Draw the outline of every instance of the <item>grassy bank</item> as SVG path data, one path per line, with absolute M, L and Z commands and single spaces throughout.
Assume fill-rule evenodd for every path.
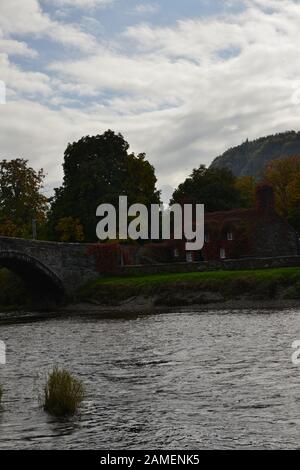
M 79 301 L 98 303 L 111 306 L 120 304 L 136 297 L 141 297 L 152 300 L 154 305 L 160 306 L 181 306 L 197 304 L 206 304 L 214 302 L 221 302 L 232 299 L 253 299 L 257 300 L 282 299 L 300 299 L 300 268 L 288 268 L 266 269 L 238 271 L 217 271 L 205 272 L 161 274 L 144 276 L 120 277 L 108 277 L 100 279 L 85 286 L 79 292 Z

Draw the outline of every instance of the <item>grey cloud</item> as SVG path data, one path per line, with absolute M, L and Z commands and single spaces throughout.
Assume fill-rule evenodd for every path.
M 0 116 L 0 123 L 2 131 L 1 154 L 12 156 L 21 155 L 32 160 L 37 167 L 44 166 L 49 173 L 49 182 L 56 182 L 62 177 L 61 168 L 63 152 L 68 142 L 78 139 L 83 135 L 97 133 L 112 128 L 123 133 L 135 152 L 145 151 L 157 170 L 160 186 L 174 187 L 200 163 L 208 163 L 228 147 L 239 143 L 247 138 L 255 138 L 265 134 L 299 127 L 299 106 L 293 98 L 299 85 L 300 67 L 298 58 L 300 45 L 298 30 L 300 15 L 300 5 L 290 0 L 256 0 L 246 3 L 247 9 L 239 14 L 182 21 L 172 28 L 158 28 L 142 25 L 131 28 L 113 44 L 97 43 L 97 49 L 84 58 L 49 64 L 49 73 L 38 74 L 22 71 L 5 58 L 5 71 L 13 77 L 15 94 Z M 49 104 L 24 100 L 24 83 L 35 88 L 35 92 L 49 96 Z M 238 52 L 233 56 L 220 56 L 219 51 L 234 47 Z M 80 107 L 75 108 L 76 100 L 80 100 Z M 51 103 L 56 105 L 56 109 L 51 109 Z

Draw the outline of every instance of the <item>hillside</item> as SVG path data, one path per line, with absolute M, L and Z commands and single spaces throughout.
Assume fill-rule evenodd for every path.
M 277 158 L 281 158 L 291 156 L 300 155 L 300 132 L 291 131 L 289 132 L 281 133 L 260 138 L 253 141 L 247 141 L 236 147 L 234 147 L 228 150 L 222 155 L 218 157 L 212 162 L 211 167 L 219 168 L 224 167 L 230 168 L 236 176 L 242 176 L 247 175 L 260 176 L 264 168 L 268 163 L 268 162 Z

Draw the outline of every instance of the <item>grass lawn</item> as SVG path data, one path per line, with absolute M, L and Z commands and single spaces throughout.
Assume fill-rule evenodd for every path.
M 283 280 L 293 282 L 300 281 L 300 267 L 290 267 L 288 268 L 274 268 L 268 269 L 246 270 L 222 271 L 199 272 L 179 273 L 161 274 L 123 277 L 105 277 L 91 283 L 90 286 L 93 287 L 104 285 L 127 285 L 142 286 L 152 284 L 168 284 L 186 282 L 191 283 L 195 282 L 199 283 L 209 281 L 228 281 L 240 279 L 249 279 L 265 281 L 265 280 L 274 281 Z

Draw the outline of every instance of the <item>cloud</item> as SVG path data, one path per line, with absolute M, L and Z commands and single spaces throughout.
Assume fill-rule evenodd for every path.
M 115 111 L 122 111 L 122 101 L 124 98 L 127 106 L 124 111 L 131 109 L 131 102 L 135 109 L 137 105 L 136 97 L 141 103 L 144 110 L 144 104 L 148 101 L 150 107 L 161 108 L 167 106 L 176 106 L 182 103 L 184 99 L 190 92 L 189 86 L 191 79 L 195 81 L 198 71 L 197 67 L 193 64 L 184 60 L 174 63 L 161 56 L 129 57 L 113 51 L 100 50 L 99 54 L 79 60 L 62 63 L 53 63 L 49 68 L 57 73 L 70 83 L 76 83 L 78 87 L 83 89 L 89 87 L 93 94 L 104 93 L 108 90 L 117 94 L 122 93 L 121 100 L 113 96 L 109 101 L 114 104 Z
M 105 7 L 115 2 L 115 0 L 42 0 L 42 2 L 47 3 L 52 3 L 56 4 L 60 6 L 68 6 L 86 8 Z
M 2 38 L 0 34 L 0 53 L 2 52 L 7 54 L 10 55 L 18 55 L 26 57 L 34 58 L 38 56 L 37 52 L 29 47 L 28 46 L 25 42 L 17 41 L 15 40 Z
M 0 77 L 5 82 L 7 90 L 8 100 L 10 96 L 15 96 L 23 94 L 31 96 L 33 98 L 44 96 L 49 96 L 52 92 L 51 81 L 48 75 L 38 72 L 32 72 L 24 71 L 19 67 L 10 62 L 7 54 L 0 53 Z M 4 111 L 4 115 L 6 111 L 6 107 Z
M 153 14 L 157 13 L 160 9 L 160 8 L 159 4 L 155 3 L 139 3 L 141 4 L 137 4 L 134 9 L 134 13 L 145 15 L 143 14 Z
M 21 155 L 46 168 L 51 183 L 61 179 L 61 163 L 67 142 L 79 139 L 82 135 L 99 133 L 109 128 L 122 132 L 136 153 L 145 151 L 156 168 L 161 186 L 175 186 L 196 167 L 201 163 L 208 163 L 227 148 L 244 140 L 275 132 L 299 128 L 299 100 L 294 99 L 299 84 L 300 68 L 299 56 L 300 38 L 298 33 L 300 18 L 300 4 L 291 0 L 245 0 L 245 9 L 237 13 L 185 19 L 171 26 L 161 27 L 140 23 L 128 28 L 111 42 L 99 40 L 95 48 L 93 35 L 88 37 L 92 42 L 86 55 L 54 60 L 41 72 L 24 70 L 13 63 L 7 55 L 0 56 L 0 78 L 9 81 L 10 96 L 0 115 L 1 137 L 1 155 L 11 157 Z M 10 35 L 13 28 L 26 34 L 51 37 L 61 29 L 41 10 L 32 9 L 32 23 L 21 22 L 18 15 L 9 22 L 0 17 L 0 27 Z M 68 25 L 74 32 L 71 43 L 76 44 L 76 31 L 81 31 L 79 26 Z M 11 50 L 24 47 L 23 53 L 31 53 L 20 43 L 11 43 Z M 61 36 L 57 39 L 67 45 L 66 39 Z M 38 5 L 32 0 L 27 0 L 31 6 Z M 13 40 L 3 35 L 0 40 Z M 53 29 L 49 36 L 49 23 Z
M 72 46 L 87 52 L 95 48 L 96 44 L 95 38 L 91 35 L 85 33 L 76 25 L 68 24 L 52 20 L 41 8 L 40 3 L 36 0 L 9 0 L 9 2 L 0 2 L 0 33 L 5 36 L 18 35 L 30 36 L 38 38 L 45 37 L 49 38 L 53 41 L 67 45 Z

